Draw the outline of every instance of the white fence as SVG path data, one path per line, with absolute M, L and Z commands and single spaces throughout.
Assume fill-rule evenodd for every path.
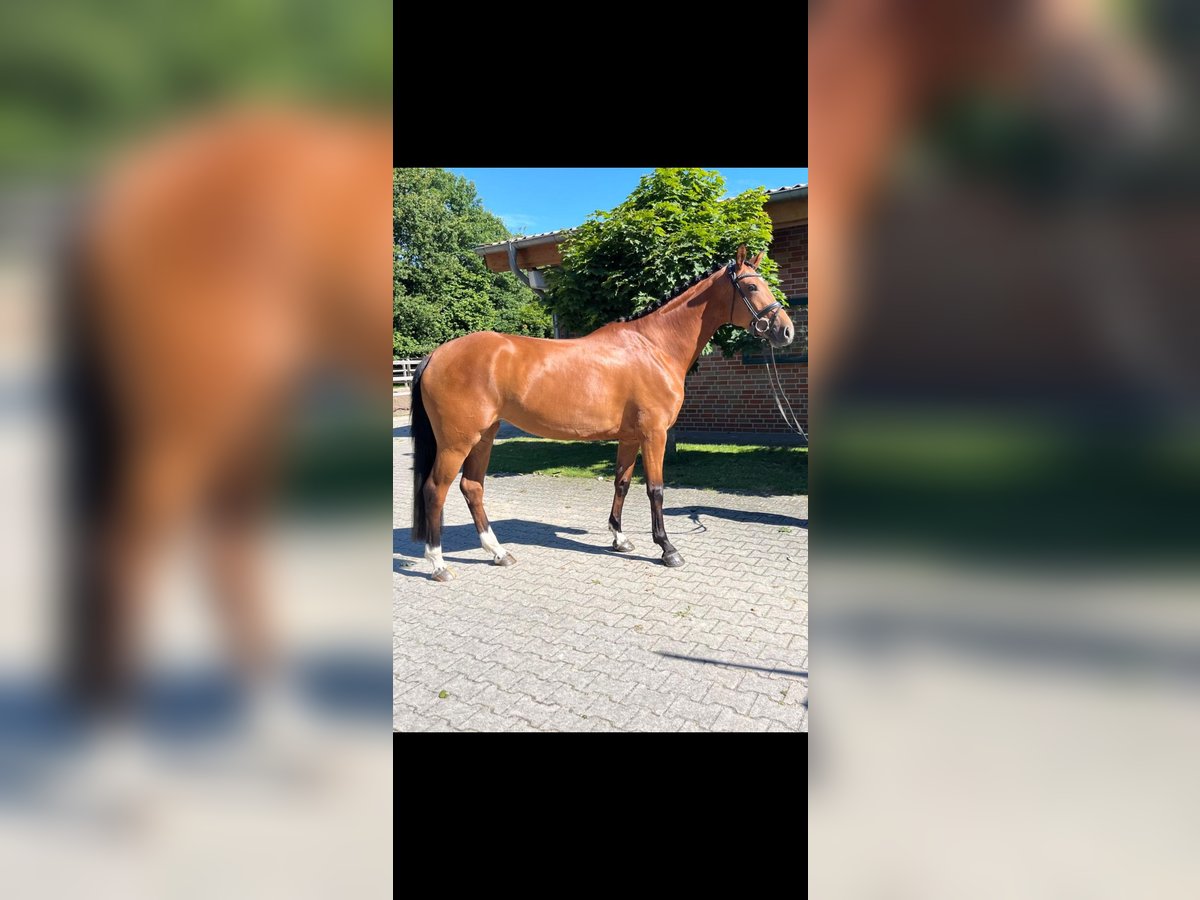
M 416 367 L 421 362 L 421 358 L 409 358 L 405 359 L 393 359 L 393 387 L 402 386 L 411 386 Z

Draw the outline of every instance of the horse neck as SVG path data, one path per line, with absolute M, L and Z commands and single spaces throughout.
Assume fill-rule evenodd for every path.
M 677 364 L 682 375 L 692 366 L 717 329 L 729 321 L 732 285 L 727 285 L 723 275 L 715 275 L 687 290 L 655 312 L 627 324 L 655 344 L 665 356 Z M 729 292 L 722 290 L 722 286 L 729 286 Z

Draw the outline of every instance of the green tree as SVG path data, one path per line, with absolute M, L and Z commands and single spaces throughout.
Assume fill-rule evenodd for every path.
M 501 240 L 512 236 L 499 218 L 484 209 L 472 182 L 439 168 L 394 169 L 393 184 L 394 298 L 393 313 L 393 350 L 399 356 L 421 355 L 454 338 L 473 331 L 492 330 L 543 337 L 550 334 L 551 318 L 535 294 L 510 273 L 492 273 L 472 248 L 480 244 Z
M 13 0 L 0 5 L 0 68 L 4 94 L 0 107 L 0 170 L 60 175 L 89 170 L 98 153 L 187 112 L 246 97 L 262 101 L 318 101 L 339 106 L 389 106 L 392 95 L 392 4 L 386 0 L 207 0 L 203 3 L 166 5 L 156 0 L 56 0 L 52 3 Z
M 752 189 L 722 201 L 726 182 L 718 172 L 695 168 L 663 168 L 643 177 L 629 197 L 612 211 L 596 211 L 562 247 L 563 266 L 550 274 L 546 302 L 564 327 L 575 333 L 586 333 L 606 323 L 638 311 L 715 264 L 733 258 L 739 245 L 745 243 L 752 253 L 766 250 L 772 238 L 772 223 L 764 208 L 765 188 Z M 725 325 L 711 341 L 729 355 L 751 342 L 744 331 Z M 761 268 L 779 299 L 783 299 L 775 263 L 765 256 Z

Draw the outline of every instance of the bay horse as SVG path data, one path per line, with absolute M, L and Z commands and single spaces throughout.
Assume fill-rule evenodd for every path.
M 123 153 L 93 184 L 63 252 L 62 308 L 67 341 L 64 384 L 74 500 L 65 646 L 68 688 L 89 705 L 123 696 L 148 602 L 148 579 L 171 538 L 190 520 L 198 520 L 217 605 L 243 674 L 261 672 L 271 656 L 258 574 L 261 525 L 279 465 L 279 449 L 294 397 L 314 373 L 341 373 L 377 395 L 381 408 L 389 353 L 391 124 L 388 116 L 296 108 L 246 108 L 213 112 L 171 127 Z
M 433 566 L 432 579 L 443 583 L 456 577 L 443 561 L 441 545 L 444 505 L 449 488 L 461 469 L 460 485 L 484 549 L 493 555 L 493 565 L 510 566 L 516 561 L 491 530 L 483 502 L 483 482 L 501 419 L 529 432 L 553 440 L 618 441 L 614 499 L 609 520 L 613 551 L 628 552 L 635 548 L 622 532 L 622 509 L 639 449 L 642 455 L 651 512 L 653 541 L 662 549 L 662 564 L 675 568 L 685 561 L 667 537 L 663 516 L 663 463 L 667 434 L 683 405 L 686 374 L 718 328 L 728 323 L 747 329 L 780 348 L 794 339 L 794 325 L 757 269 L 763 253 L 746 262 L 747 248 L 742 244 L 733 261 L 715 267 L 675 295 L 638 314 L 604 326 L 582 338 L 557 340 L 484 332 L 469 334 L 442 345 L 419 364 L 412 384 L 412 435 L 414 455 L 413 541 L 425 541 L 425 559 Z

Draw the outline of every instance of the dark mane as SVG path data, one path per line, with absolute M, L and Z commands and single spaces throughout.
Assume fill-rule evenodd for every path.
M 641 310 L 628 316 L 618 318 L 615 322 L 627 322 L 637 320 L 654 312 L 690 288 L 731 264 L 732 260 L 725 263 L 716 263 L 710 269 L 676 285 L 673 291 L 669 292 L 660 299 L 655 301 Z

